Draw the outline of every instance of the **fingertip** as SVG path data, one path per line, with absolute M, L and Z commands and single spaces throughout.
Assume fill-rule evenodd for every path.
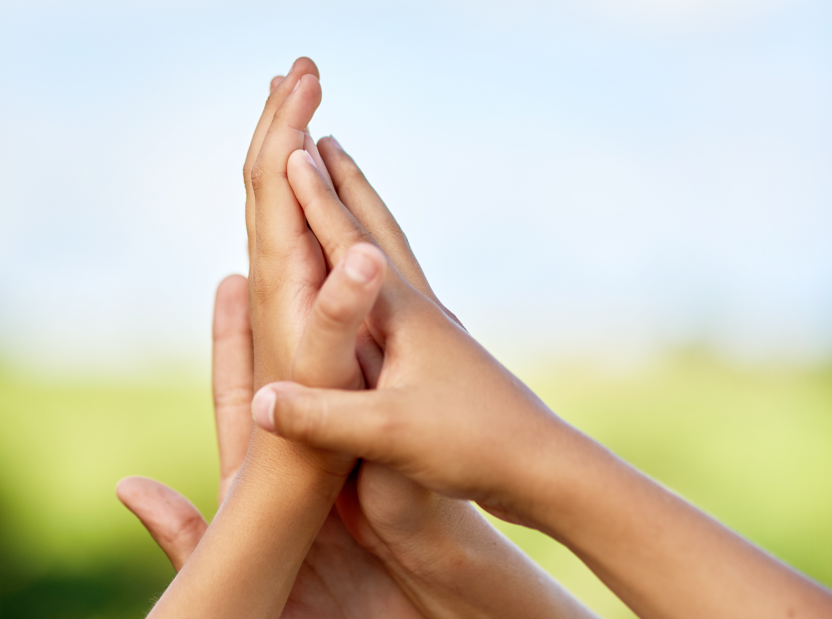
M 270 83 L 270 92 L 273 92 L 284 78 L 284 76 L 279 75 L 272 78 L 272 79 Z
M 319 103 L 321 96 L 321 88 L 320 83 L 316 76 L 308 73 L 301 76 L 296 83 L 292 92 L 292 96 L 302 96 L 313 100 L 316 104 Z
M 317 143 L 319 149 L 323 148 L 345 152 L 341 145 L 334 136 L 331 135 L 320 138 Z
M 313 168 L 316 172 L 320 172 L 320 170 L 309 152 L 303 149 L 297 149 L 289 155 L 288 166 L 289 170 L 293 167 L 303 169 Z
M 129 511 L 135 515 L 166 554 L 178 573 L 193 551 L 207 528 L 207 524 L 197 509 L 184 497 L 172 489 L 157 481 L 146 477 L 135 476 L 125 478 L 119 481 L 116 487 L 116 492 L 119 499 Z
M 366 285 L 380 280 L 386 266 L 386 258 L 379 248 L 370 243 L 362 242 L 354 245 L 349 249 L 343 260 L 343 267 L 345 275 L 353 281 L 360 284 Z
M 317 66 L 314 61 L 307 57 L 302 56 L 302 57 L 297 58 L 292 67 L 292 71 L 299 71 L 304 74 L 313 75 L 316 79 L 320 79 L 320 74 Z
M 154 479 L 142 476 L 129 476 L 120 480 L 116 486 L 116 495 L 120 502 L 129 510 L 141 518 L 146 507 L 151 504 L 160 496 L 175 492 Z
M 218 300 L 224 300 L 230 298 L 237 299 L 243 294 L 247 295 L 247 278 L 239 274 L 231 274 L 222 279 L 217 288 L 216 296 Z
M 233 333 L 242 332 L 249 330 L 248 285 L 247 278 L 241 275 L 236 274 L 228 276 L 221 281 L 217 288 L 215 300 L 213 327 L 214 339 Z
M 265 385 L 256 393 L 252 402 L 252 412 L 254 420 L 261 429 L 276 434 L 280 434 L 276 418 L 279 411 L 284 414 L 284 422 L 287 410 L 292 408 L 291 404 L 306 388 L 292 381 L 282 381 Z
M 131 499 L 135 486 L 135 480 L 140 479 L 135 476 L 128 476 L 118 481 L 115 488 L 117 498 L 124 504 Z
M 275 389 L 275 385 L 267 385 L 258 390 L 252 401 L 252 416 L 257 426 L 266 431 L 271 432 L 275 432 L 274 415 L 274 410 L 277 397 L 277 393 Z

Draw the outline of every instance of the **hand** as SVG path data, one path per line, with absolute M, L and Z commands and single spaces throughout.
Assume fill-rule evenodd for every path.
M 321 454 L 255 431 L 244 464 L 228 497 L 195 553 L 155 607 L 152 616 L 178 615 L 186 609 L 207 616 L 267 616 L 281 610 L 291 592 L 285 586 L 292 583 L 314 537 L 330 513 L 328 522 L 332 521 L 331 505 L 355 459 L 337 454 Z M 283 146 L 301 135 L 301 144 L 312 141 L 299 127 L 304 127 L 321 98 L 314 65 L 306 59 L 298 60 L 287 78 L 277 81 L 257 129 L 245 168 L 247 189 L 247 220 L 252 258 L 252 279 L 259 283 L 250 287 L 254 333 L 254 371 L 287 373 L 297 344 L 313 298 L 317 296 L 317 278 L 323 279 L 325 268 L 315 237 L 308 233 L 303 215 L 281 177 L 289 152 L 281 156 Z M 275 238 L 261 232 L 276 225 Z M 263 324 L 262 333 L 257 329 L 258 317 Z
M 366 325 L 385 355 L 374 391 L 357 392 L 315 389 L 288 382 L 267 385 L 256 394 L 252 410 L 260 427 L 320 449 L 338 450 L 390 466 L 429 488 L 453 496 L 471 498 L 499 516 L 539 528 L 567 545 L 638 615 L 645 618 L 824 617 L 832 615 L 832 593 L 785 566 L 642 475 L 560 420 L 528 389 L 497 362 L 435 304 L 391 267 Z M 352 245 L 366 238 L 364 230 L 325 182 L 325 178 L 301 153 L 293 153 L 288 170 L 289 181 L 330 263 L 339 261 Z
M 329 515 L 355 459 L 349 456 L 317 452 L 253 429 L 244 461 L 224 503 L 192 555 L 151 611 L 151 618 L 176 617 L 186 613 L 203 617 L 275 617 L 283 612 L 305 559 Z M 314 144 L 305 129 L 321 99 L 315 64 L 304 58 L 297 60 L 286 78 L 276 79 L 252 141 L 243 171 L 246 184 L 246 221 L 251 261 L 249 284 L 250 313 L 253 329 L 253 375 L 256 386 L 266 379 L 289 376 L 291 362 L 308 312 L 327 271 L 318 242 L 307 227 L 303 215 L 285 179 L 285 166 L 290 152 L 308 143 L 314 154 Z
M 362 470 L 338 501 L 339 512 L 348 519 L 349 528 L 363 546 L 371 547 L 416 605 L 436 616 L 502 615 L 549 616 L 551 611 L 574 606 L 544 574 L 492 528 L 467 503 L 443 498 L 380 466 Z M 315 68 L 301 59 L 290 74 L 298 87 L 291 91 L 289 77 L 277 84 L 255 134 L 246 168 L 249 179 L 248 221 L 252 266 L 250 293 L 253 303 L 255 372 L 290 374 L 309 384 L 361 387 L 364 381 L 355 352 L 355 332 L 349 339 L 341 365 L 332 365 L 326 357 L 293 355 L 299 345 L 311 350 L 301 337 L 305 325 L 328 315 L 316 282 L 327 267 L 290 188 L 285 183 L 285 144 L 297 143 L 298 132 L 322 176 L 329 183 L 327 168 L 304 129 L 321 96 L 315 78 L 297 68 Z M 153 613 L 159 616 L 198 605 L 215 616 L 239 615 L 245 603 L 249 613 L 282 607 L 280 591 L 262 597 L 260 593 L 267 582 L 283 585 L 292 565 L 284 545 L 290 534 L 293 554 L 309 531 L 317 530 L 315 512 L 327 504 L 328 487 L 340 487 L 339 472 L 351 469 L 355 458 L 335 453 L 313 452 L 262 433 L 255 433 L 237 484 L 211 528 L 214 536 L 199 546 L 199 561 L 188 564 L 189 572 L 176 589 L 173 584 Z M 400 266 L 427 295 L 431 292 L 402 234 L 393 234 L 395 221 L 349 159 L 334 141 L 323 141 L 322 150 L 330 144 L 330 163 L 341 172 L 334 180 L 344 194 L 361 194 L 361 214 L 377 232 L 388 253 L 400 259 Z M 379 350 L 358 320 L 350 329 L 361 330 L 359 354 L 364 375 L 377 375 L 380 362 Z M 218 557 L 234 566 L 234 580 L 223 579 L 224 596 L 214 597 Z M 282 562 L 276 574 L 270 576 L 265 558 Z M 263 221 L 279 233 L 273 236 L 261 234 Z M 467 580 L 472 584 L 461 597 L 458 586 Z M 303 517 L 303 531 L 290 526 Z M 282 212 L 287 225 L 272 218 Z M 330 513 L 325 532 L 337 516 Z M 251 557 L 263 565 L 252 565 Z
M 305 129 L 320 101 L 320 88 L 311 62 L 300 59 L 288 78 L 276 84 L 257 129 L 246 161 L 247 219 L 251 259 L 250 292 L 254 337 L 255 385 L 271 379 L 292 377 L 309 385 L 357 388 L 364 386 L 364 373 L 371 380 L 377 375 L 381 360 L 378 347 L 363 327 L 360 331 L 357 358 L 354 340 L 342 372 L 333 375 L 323 360 L 305 365 L 296 363 L 296 353 L 308 320 L 321 314 L 312 308 L 331 262 L 327 262 L 286 177 L 289 155 L 297 148 L 314 163 L 331 192 L 336 186 L 367 224 L 365 239 L 374 233 L 402 270 L 427 294 L 433 295 L 395 220 L 355 166 L 333 139 L 322 140 L 320 154 Z M 452 579 L 433 578 L 433 598 L 422 574 L 443 564 L 449 577 L 457 553 L 434 551 L 440 538 L 429 528 L 419 530 L 424 516 L 442 517 L 449 500 L 441 499 L 401 477 L 371 466 L 360 474 L 338 501 L 339 509 L 358 541 L 382 557 L 411 595 L 423 608 L 441 592 L 450 593 Z M 355 457 L 336 452 L 313 451 L 256 430 L 247 460 L 256 478 L 247 477 L 248 486 L 259 485 L 258 495 L 274 489 L 261 472 L 279 468 L 289 457 L 324 474 L 309 481 L 310 486 L 340 487 L 355 464 Z M 456 509 L 470 515 L 465 521 L 479 523 L 471 531 L 486 529 L 470 506 L 460 503 Z M 296 83 L 298 68 L 309 67 Z M 444 539 L 454 539 L 449 530 Z M 504 540 L 497 548 L 509 546 Z
M 385 354 L 372 391 L 353 392 L 312 389 L 288 382 L 272 384 L 258 393 L 254 406 L 259 425 L 284 437 L 323 449 L 341 451 L 396 469 L 417 482 L 443 494 L 477 500 L 489 508 L 508 513 L 513 520 L 527 516 L 528 507 L 522 504 L 523 490 L 517 486 L 532 468 L 536 445 L 548 450 L 553 436 L 564 426 L 547 407 L 473 340 L 424 290 L 420 291 L 405 278 L 392 261 L 381 294 L 367 320 L 368 329 Z M 348 208 L 331 189 L 326 177 L 298 150 L 289 159 L 288 179 L 330 263 L 338 262 L 352 245 L 372 237 L 353 213 L 358 210 L 353 204 Z M 330 146 L 321 145 L 321 153 L 330 154 Z
M 402 619 L 421 617 L 378 559 L 358 545 L 333 510 L 329 516 L 306 557 L 293 586 L 281 617 L 301 619 L 333 618 L 353 616 Z M 221 283 L 217 292 L 214 317 L 213 388 L 220 461 L 219 504 L 223 502 L 228 489 L 244 459 L 251 430 L 250 403 L 253 391 L 251 348 L 246 279 L 232 275 Z M 129 477 L 117 485 L 117 496 L 139 519 L 169 558 L 178 573 L 197 546 L 208 526 L 198 510 L 183 496 L 159 482 L 144 477 Z
M 331 512 L 302 565 L 281 616 L 302 619 L 355 616 L 401 619 L 422 617 L 396 583 L 400 583 L 437 617 L 472 617 L 477 607 L 491 616 L 511 615 L 522 610 L 525 617 L 532 617 L 536 607 L 546 611 L 540 616 L 552 616 L 552 610 L 563 610 L 563 616 L 584 617 L 556 587 L 528 587 L 530 582 L 547 580 L 471 510 L 469 504 L 435 496 L 402 477 L 377 465 L 368 465 L 358 479 L 367 507 L 358 506 L 355 479 L 339 500 L 339 512 L 350 514 L 354 529 L 360 530 L 364 544 L 389 561 L 390 569 L 355 541 L 335 510 Z M 218 500 L 220 505 L 243 461 L 251 425 L 249 402 L 252 394 L 251 341 L 245 278 L 232 275 L 219 285 L 215 305 L 213 339 L 213 389 L 221 471 Z M 201 514 L 185 497 L 155 480 L 130 476 L 117 485 L 117 497 L 139 518 L 179 572 L 199 543 L 208 526 Z M 317 360 L 345 360 L 342 366 L 348 368 L 354 356 L 354 336 L 349 335 L 369 308 L 379 287 L 365 289 L 351 306 L 344 306 L 345 291 L 332 286 L 338 282 L 336 270 L 318 297 L 317 309 L 295 362 L 301 372 L 316 372 Z M 459 559 L 483 554 L 478 563 L 486 572 L 459 593 L 459 585 L 465 581 L 472 562 Z M 326 316 L 339 316 L 345 329 L 329 330 Z M 366 519 L 365 510 L 373 517 L 385 513 L 391 520 Z M 339 367 L 330 364 L 328 371 L 340 371 Z M 385 265 L 376 255 L 380 270 Z M 449 537 L 457 536 L 457 545 Z
M 469 502 L 441 496 L 382 465 L 365 461 L 340 495 L 337 504 L 340 515 L 357 540 L 380 558 L 415 603 L 431 616 L 547 617 L 552 616 L 588 617 L 592 615 L 567 595 L 557 584 L 487 523 Z M 361 365 L 371 384 L 377 382 L 381 359 L 363 321 L 373 304 L 386 269 L 384 255 L 370 244 L 353 245 L 343 260 L 334 267 L 315 300 L 291 370 L 304 384 L 323 386 L 338 382 L 357 388 L 356 335 L 360 344 Z M 323 138 L 318 144 L 319 153 L 328 171 L 334 187 L 363 230 L 362 237 L 380 245 L 391 259 L 391 268 L 406 274 L 408 281 L 455 323 L 457 319 L 438 302 L 396 221 L 350 157 L 333 138 Z M 360 285 L 345 274 L 366 272 L 369 283 Z M 302 157 L 306 165 L 321 169 L 307 153 L 299 152 L 292 157 Z M 356 262 L 365 268 L 348 267 Z

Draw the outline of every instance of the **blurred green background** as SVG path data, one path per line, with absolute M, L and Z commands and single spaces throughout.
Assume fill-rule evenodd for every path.
M 157 478 L 185 494 L 209 517 L 215 510 L 217 467 L 209 383 L 188 372 L 167 371 L 129 382 L 101 381 L 51 382 L 5 368 L 0 373 L 0 395 L 5 430 L 0 437 L 0 462 L 3 472 L 0 488 L 0 616 L 20 618 L 114 618 L 142 616 L 174 575 L 170 565 L 139 523 L 116 500 L 113 486 L 124 475 L 141 474 Z M 832 585 L 832 433 L 832 365 L 740 367 L 701 350 L 691 348 L 637 369 L 610 371 L 587 365 L 543 364 L 519 373 L 557 412 L 637 466 L 772 553 L 825 584 Z M 499 527 L 567 587 L 608 619 L 633 617 L 592 575 L 560 545 L 532 531 L 499 523 Z

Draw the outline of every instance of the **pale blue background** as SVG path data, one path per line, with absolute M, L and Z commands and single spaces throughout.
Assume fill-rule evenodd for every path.
M 439 296 L 477 336 L 504 359 L 591 358 L 626 364 L 679 344 L 702 341 L 743 360 L 810 360 L 829 355 L 832 341 L 832 4 L 823 1 L 653 0 L 530 2 L 203 2 L 138 0 L 130 2 L 4 2 L 0 6 L 0 352 L 7 361 L 53 372 L 130 372 L 156 364 L 207 359 L 212 289 L 227 272 L 246 272 L 241 165 L 272 76 L 285 71 L 297 55 L 313 56 L 321 68 L 324 102 L 311 128 L 316 135 L 333 133 L 355 157 L 404 226 Z

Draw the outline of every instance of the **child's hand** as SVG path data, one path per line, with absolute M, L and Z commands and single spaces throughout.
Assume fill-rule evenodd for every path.
M 362 616 L 371 619 L 417 619 L 422 617 L 379 561 L 355 541 L 334 510 L 324 524 L 299 571 L 284 609 L 284 615 L 305 619 L 320 617 Z M 223 502 L 228 489 L 244 460 L 251 429 L 250 405 L 253 389 L 251 343 L 246 280 L 239 276 L 230 276 L 219 285 L 216 298 L 213 334 L 213 388 L 220 466 L 219 504 Z M 131 477 L 121 481 L 117 488 L 118 497 L 139 519 L 169 558 L 176 572 L 180 571 L 197 546 L 208 526 L 201 514 L 185 497 L 159 482 L 143 477 Z
M 311 156 L 331 192 L 325 159 L 333 168 L 333 180 L 347 203 L 356 204 L 356 215 L 414 286 L 434 298 L 395 221 L 343 151 L 330 139 L 322 143 L 323 159 L 304 129 L 321 98 L 312 61 L 301 59 L 273 92 L 254 137 L 246 166 L 247 218 L 252 266 L 249 287 L 253 327 L 255 384 L 287 376 L 313 386 L 363 388 L 365 375 L 373 383 L 381 367 L 380 350 L 362 322 L 382 281 L 385 261 L 373 246 L 355 249 L 377 263 L 378 271 L 359 292 L 350 298 L 349 265 L 336 266 L 321 291 L 328 264 L 285 177 L 289 154 L 302 146 Z M 378 465 L 365 466 L 338 500 L 338 511 L 330 513 L 302 566 L 285 608 L 292 608 L 296 592 L 311 561 L 335 579 L 328 586 L 366 593 L 376 609 L 390 616 L 410 616 L 416 607 L 432 616 L 551 616 L 553 611 L 577 608 L 558 586 L 493 529 L 467 503 L 441 497 Z M 271 614 L 282 605 L 284 584 L 292 577 L 293 561 L 330 506 L 356 458 L 350 454 L 312 450 L 256 430 L 235 487 L 193 557 L 157 607 L 159 617 L 187 608 L 216 616 L 238 616 L 242 606 Z M 353 543 L 349 555 L 336 553 L 333 532 L 345 533 L 339 514 L 360 545 L 381 558 L 385 568 Z M 390 575 L 413 603 L 403 599 L 401 590 L 387 591 Z M 388 580 L 369 572 L 380 568 Z M 347 578 L 340 568 L 355 570 Z
M 343 492 L 338 502 L 338 512 L 357 539 L 381 558 L 396 580 L 418 607 L 429 616 L 446 617 L 587 617 L 592 616 L 484 521 L 469 503 L 436 495 L 399 474 L 376 464 L 363 465 L 356 484 Z M 355 357 L 356 338 L 379 293 L 387 268 L 385 255 L 373 244 L 359 243 L 350 247 L 341 261 L 334 266 L 317 297 L 293 365 L 293 372 L 304 377 L 311 384 L 351 380 L 358 368 Z
M 487 523 L 469 502 L 439 495 L 381 464 L 364 461 L 357 475 L 352 477 L 337 501 L 339 515 L 358 541 L 382 559 L 395 578 L 422 610 L 433 616 L 549 617 L 553 616 L 588 617 L 592 615 L 567 595 L 559 586 Z M 306 385 L 325 386 L 336 384 L 357 387 L 356 337 L 363 371 L 371 385 L 377 382 L 383 358 L 364 321 L 374 303 L 388 268 L 400 273 L 456 323 L 456 319 L 438 302 L 396 221 L 356 165 L 333 138 L 323 138 L 317 146 L 339 196 L 361 226 L 360 236 L 375 242 L 391 257 L 389 268 L 383 253 L 368 242 L 352 246 L 334 267 L 317 296 L 291 371 Z M 313 165 L 306 153 L 298 153 L 309 165 Z
M 389 264 L 384 284 L 366 324 L 383 351 L 383 363 L 374 390 L 361 392 L 314 389 L 287 382 L 265 386 L 256 394 L 252 409 L 259 426 L 285 437 L 320 448 L 343 451 L 388 466 L 441 493 L 474 499 L 499 516 L 540 528 L 568 546 L 639 616 L 679 619 L 796 616 L 818 618 L 832 616 L 832 593 L 782 564 L 645 477 L 555 416 L 537 397 L 489 355 L 437 305 L 413 287 Z M 367 238 L 366 232 L 328 186 L 325 177 L 297 151 L 290 158 L 287 175 L 329 262 L 337 263 L 354 244 Z
M 509 510 L 515 518 L 528 516 L 529 507 L 523 503 L 524 483 L 534 483 L 534 471 L 541 461 L 540 454 L 552 449 L 564 427 L 546 406 L 496 361 L 432 300 L 411 286 L 394 266 L 387 270 L 385 284 L 367 322 L 370 331 L 385 353 L 375 391 L 360 392 L 314 390 L 292 383 L 276 383 L 259 391 L 253 407 L 259 426 L 274 430 L 278 435 L 321 448 L 342 451 L 392 467 L 424 485 L 445 494 L 478 500 L 488 507 Z M 330 263 L 339 261 L 353 244 L 369 237 L 364 229 L 329 186 L 326 178 L 300 150 L 290 157 L 287 176 Z
M 349 611 L 368 619 L 422 617 L 407 598 L 413 597 L 429 616 L 473 616 L 472 610 L 487 609 L 491 616 L 513 616 L 521 610 L 526 617 L 549 616 L 555 609 L 573 609 L 568 596 L 483 521 L 468 503 L 437 496 L 385 467 L 367 463 L 357 479 L 363 504 L 359 505 L 356 483 L 350 484 L 339 500 L 339 509 L 330 514 L 307 555 L 289 595 L 284 612 L 300 619 L 322 616 L 337 617 Z M 251 428 L 250 402 L 252 397 L 251 334 L 245 277 L 231 276 L 219 285 L 215 304 L 213 338 L 213 388 L 220 466 L 219 505 L 244 461 Z M 354 331 L 373 303 L 385 264 L 378 250 L 371 246 L 363 248 L 380 273 L 367 285 L 353 286 L 336 266 L 320 295 L 296 359 L 296 369 L 316 380 L 322 370 L 338 375 L 354 361 Z M 117 487 L 118 498 L 136 515 L 179 572 L 194 551 L 208 526 L 196 507 L 176 491 L 150 478 L 133 477 L 122 480 Z M 343 524 L 339 512 L 349 518 L 349 529 Z M 358 544 L 349 532 L 354 529 L 362 543 Z M 459 595 L 459 585 L 465 584 L 465 595 Z M 590 616 L 575 610 L 575 617 Z

